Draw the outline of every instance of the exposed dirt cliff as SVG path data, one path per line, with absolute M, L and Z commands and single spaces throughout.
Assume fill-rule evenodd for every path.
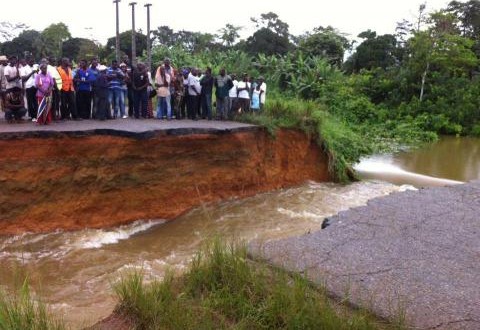
M 15 234 L 27 231 L 36 232 L 46 232 L 58 229 L 73 230 L 89 227 L 95 228 L 115 226 L 140 219 L 172 219 L 200 204 L 235 197 L 246 197 L 257 193 L 300 184 L 306 180 L 325 181 L 330 179 L 327 169 L 327 159 L 313 139 L 298 131 L 282 130 L 273 139 L 265 130 L 256 127 L 245 131 L 219 134 L 208 133 L 173 136 L 160 133 L 141 138 L 124 136 L 89 134 L 79 136 L 64 134 L 39 137 L 34 136 L 12 137 L 0 140 L 0 234 Z

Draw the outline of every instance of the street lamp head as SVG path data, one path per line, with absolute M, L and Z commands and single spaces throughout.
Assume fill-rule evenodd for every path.
M 138 3 L 134 2 L 130 2 L 129 5 L 132 6 L 136 5 Z
M 113 0 L 113 3 L 119 4 L 118 3 L 122 1 L 120 0 Z
M 143 6 L 146 7 L 147 7 L 147 8 L 153 5 L 151 3 L 147 3 Z

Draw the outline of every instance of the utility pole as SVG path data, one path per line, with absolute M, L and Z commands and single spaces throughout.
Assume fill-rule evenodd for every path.
M 132 62 L 132 66 L 136 65 L 136 41 L 135 22 L 135 5 L 138 3 L 134 2 L 129 3 L 129 4 L 132 8 Z
M 116 58 L 117 62 L 120 62 L 120 45 L 119 26 L 119 7 L 118 3 L 122 0 L 113 0 L 113 4 L 114 2 L 116 5 Z
M 152 67 L 151 48 L 150 29 L 150 7 L 153 5 L 149 3 L 148 3 L 143 6 L 147 8 L 147 59 L 148 71 L 150 71 L 151 73 Z

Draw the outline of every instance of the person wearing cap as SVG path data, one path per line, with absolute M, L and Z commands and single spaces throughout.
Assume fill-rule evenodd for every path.
M 27 110 L 25 108 L 23 93 L 21 88 L 17 86 L 13 87 L 8 89 L 7 90 L 4 97 L 4 104 L 5 118 L 9 123 L 18 122 L 22 121 L 22 117 L 26 114 Z

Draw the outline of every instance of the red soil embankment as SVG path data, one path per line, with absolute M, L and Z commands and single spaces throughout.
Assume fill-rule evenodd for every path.
M 24 232 L 46 232 L 58 229 L 73 230 L 116 226 L 140 219 L 172 219 L 202 203 L 218 201 L 233 197 L 244 197 L 267 191 L 300 184 L 307 180 L 324 181 L 330 180 L 327 158 L 312 138 L 299 131 L 281 130 L 272 138 L 263 128 L 249 131 L 221 134 L 199 134 L 178 136 L 158 135 L 145 139 L 103 135 L 81 136 L 77 137 L 65 136 L 0 140 L 0 234 L 16 234 Z

